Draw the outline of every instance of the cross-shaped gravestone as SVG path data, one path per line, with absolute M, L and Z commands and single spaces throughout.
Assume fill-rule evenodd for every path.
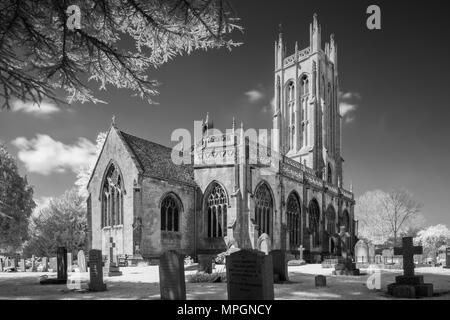
M 299 254 L 300 252 L 299 256 L 299 260 L 303 260 L 303 251 L 306 249 L 302 246 L 304 245 L 300 245 L 299 250 Z
M 414 254 L 423 254 L 423 250 L 422 246 L 413 246 L 413 237 L 404 237 L 402 240 L 402 247 L 394 247 L 394 255 L 403 255 L 403 264 L 404 276 L 414 276 Z
M 109 263 L 110 265 L 114 265 L 115 264 L 114 259 L 114 252 L 115 244 L 113 238 L 114 237 L 110 237 L 110 242 L 109 259 Z

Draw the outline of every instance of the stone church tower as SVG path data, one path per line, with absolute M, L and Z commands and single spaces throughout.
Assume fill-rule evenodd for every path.
M 226 133 L 214 129 L 210 115 L 202 123 L 194 144 L 187 158 L 193 161 L 181 164 L 174 163 L 172 149 L 122 131 L 115 124 L 111 127 L 89 182 L 88 219 L 93 248 L 100 249 L 105 253 L 114 248 L 116 256 L 127 256 L 131 259 L 158 259 L 161 253 L 167 250 L 175 250 L 192 257 L 207 256 L 211 258 L 232 248 L 285 250 L 292 257 L 303 252 L 305 261 L 316 262 L 343 254 L 341 243 L 343 236 L 350 255 L 357 240 L 357 222 L 354 218 L 354 190 L 343 188 L 341 148 L 341 119 L 338 108 L 339 79 L 337 65 L 337 46 L 332 35 L 324 50 L 321 45 L 321 30 L 315 14 L 310 29 L 310 45 L 300 51 L 296 44 L 294 54 L 287 56 L 281 32 L 275 46 L 275 112 L 273 120 L 274 137 L 271 145 L 252 129 L 245 130 L 242 123 L 238 129 L 234 121 Z
M 341 119 L 338 104 L 339 81 L 337 59 L 337 45 L 332 34 L 329 43 L 324 44 L 326 49 L 322 49 L 321 40 L 321 27 L 315 14 L 310 29 L 310 45 L 300 51 L 296 42 L 294 54 L 287 56 L 283 35 L 280 30 L 279 38 L 275 45 L 275 70 L 274 74 L 275 92 L 275 112 L 272 126 L 279 131 L 278 141 L 274 141 L 274 149 L 286 156 L 307 166 L 318 172 L 320 177 L 326 181 L 338 185 L 342 185 L 342 160 L 340 152 L 341 142 Z

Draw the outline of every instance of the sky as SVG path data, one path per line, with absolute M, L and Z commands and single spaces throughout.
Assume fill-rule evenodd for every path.
M 387 191 L 401 187 L 410 191 L 418 202 L 424 204 L 423 213 L 427 225 L 442 223 L 450 225 L 450 145 L 448 141 L 450 134 L 450 100 L 449 79 L 450 25 L 448 1 L 429 1 L 425 2 L 348 0 L 342 1 L 284 1 L 231 0 L 245 32 L 233 34 L 233 39 L 242 41 L 243 45 L 230 51 L 224 49 L 199 52 L 177 58 L 155 71 L 150 72 L 151 77 L 161 82 L 160 93 L 155 99 L 160 104 L 152 106 L 133 96 L 131 92 L 110 87 L 97 95 L 109 104 L 75 104 L 68 106 L 42 105 L 40 110 L 29 104 L 17 103 L 11 111 L 0 111 L 0 140 L 4 141 L 8 149 L 18 160 L 20 170 L 34 187 L 35 198 L 39 204 L 73 187 L 77 168 L 91 161 L 98 132 L 109 130 L 112 114 L 121 130 L 165 145 L 173 145 L 170 134 L 179 127 L 193 131 L 193 122 L 203 119 L 208 111 L 218 129 L 230 128 L 233 116 L 247 128 L 270 128 L 272 124 L 271 101 L 273 97 L 274 44 L 281 23 L 288 54 L 293 54 L 294 44 L 298 40 L 300 50 L 309 46 L 309 25 L 315 12 L 322 27 L 322 47 L 332 32 L 338 45 L 338 58 L 342 109 L 345 113 L 343 124 L 342 155 L 344 159 L 344 185 L 347 189 L 351 181 L 356 198 L 367 191 L 378 189 Z M 366 27 L 367 7 L 376 3 L 381 9 L 381 30 L 370 30 Z

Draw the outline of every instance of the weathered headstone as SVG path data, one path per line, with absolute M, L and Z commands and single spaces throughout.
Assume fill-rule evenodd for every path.
M 19 264 L 19 270 L 22 272 L 26 272 L 26 264 L 25 259 L 21 258 L 23 259 L 20 259 Z
M 77 256 L 77 262 L 79 269 L 80 272 L 85 272 L 87 271 L 86 266 L 86 258 L 83 250 L 79 250 Z
M 123 274 L 122 273 L 115 258 L 114 251 L 115 245 L 114 241 L 112 237 L 110 237 L 110 246 L 109 255 L 108 260 L 109 258 L 108 265 L 108 275 L 109 277 L 116 276 L 120 276 Z
M 47 257 L 43 257 L 42 260 L 42 272 L 48 272 L 48 259 Z
M 326 287 L 326 276 L 322 275 L 318 275 L 316 276 L 315 277 L 315 286 L 318 287 Z
M 12 258 L 8 261 L 10 261 L 10 263 L 9 267 L 11 267 L 15 269 L 16 267 L 17 269 L 17 260 L 14 258 Z
M 72 252 L 68 252 L 67 255 L 67 272 L 72 272 L 73 258 Z
M 50 257 L 49 262 L 50 269 L 52 269 L 52 272 L 56 272 L 57 270 L 57 258 L 55 257 Z
M 450 268 L 450 247 L 446 247 L 445 255 L 446 257 L 446 263 L 444 267 L 445 268 Z
M 383 249 L 382 252 L 383 263 L 386 264 L 393 264 L 394 262 L 394 254 L 393 250 L 389 249 Z
M 226 261 L 228 300 L 274 300 L 274 290 L 273 271 L 272 256 L 268 255 L 256 250 L 240 250 L 229 255 Z
M 331 273 L 334 275 L 338 275 L 353 276 L 360 275 L 360 270 L 356 268 L 356 263 L 351 260 L 350 253 L 350 247 L 349 247 L 351 235 L 346 231 L 346 226 L 341 226 L 339 235 L 340 239 L 340 249 L 342 256 L 341 258 L 338 258 L 338 262 L 335 266 L 335 270 Z
M 89 251 L 89 273 L 90 277 L 89 288 L 90 291 L 106 291 L 106 285 L 103 281 L 103 265 L 102 254 L 101 250 L 94 249 Z
M 210 274 L 212 273 L 212 262 L 213 256 L 206 254 L 198 254 L 198 258 L 199 270 L 200 272 L 204 272 Z
M 300 261 L 304 261 L 304 257 L 303 259 L 304 254 L 305 253 L 303 253 L 305 249 L 302 244 L 301 246 L 300 244 L 299 251 L 299 259 Z
M 364 240 L 360 240 L 356 243 L 355 248 L 355 254 L 356 262 L 359 263 L 368 263 L 369 253 L 369 248 L 367 244 Z
M 375 264 L 382 264 L 383 262 L 382 255 L 375 255 Z
M 394 255 L 403 255 L 403 266 L 404 274 L 401 276 L 396 276 L 396 282 L 388 285 L 388 294 L 401 298 L 430 297 L 433 295 L 433 284 L 424 283 L 423 275 L 414 275 L 414 254 L 422 254 L 424 249 L 420 246 L 413 246 L 413 237 L 404 237 L 402 240 L 402 248 L 394 247 Z
M 49 284 L 66 284 L 67 282 L 67 269 L 68 271 L 67 262 L 67 251 L 65 247 L 58 247 L 57 252 L 57 278 L 49 278 L 43 279 L 39 282 L 44 285 Z
M 273 250 L 269 253 L 272 257 L 273 267 L 274 278 L 274 282 L 282 282 L 287 281 L 289 280 L 288 273 L 288 265 L 286 255 L 286 251 L 284 250 Z
M 3 258 L 0 258 L 0 272 L 3 272 L 4 268 L 4 263 Z
M 270 253 L 271 249 L 271 240 L 268 234 L 264 233 L 258 238 L 257 246 L 258 250 L 266 254 L 267 255 Z
M 376 263 L 375 262 L 375 245 L 373 243 L 369 243 L 368 246 L 368 259 L 370 264 Z
M 160 292 L 162 300 L 186 300 L 186 287 L 185 283 L 184 262 L 184 257 L 175 251 L 165 251 L 160 257 L 159 267 L 160 285 Z
M 36 262 L 36 258 L 35 255 L 32 255 L 31 262 L 31 272 L 36 272 L 37 270 Z

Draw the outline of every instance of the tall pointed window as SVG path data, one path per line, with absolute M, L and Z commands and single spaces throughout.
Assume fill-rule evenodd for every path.
M 216 238 L 225 237 L 227 234 L 227 214 L 228 200 L 227 195 L 225 191 L 218 183 L 214 183 L 212 187 L 210 188 L 210 192 L 207 196 L 206 204 L 207 216 L 207 234 L 209 238 Z
M 315 248 L 321 244 L 320 233 L 320 210 L 319 205 L 315 199 L 314 199 L 310 201 L 310 202 L 308 210 L 309 212 L 309 229 L 310 233 L 312 236 L 312 244 Z
M 287 203 L 287 224 L 289 235 L 289 242 L 291 250 L 297 249 L 300 244 L 300 240 L 301 220 L 300 221 L 301 214 L 300 207 L 300 203 L 297 196 L 293 193 L 291 193 L 288 198 Z
M 333 180 L 332 173 L 332 169 L 330 164 L 328 162 L 327 169 L 327 182 L 331 184 Z
M 344 226 L 346 227 L 346 231 L 349 232 L 350 224 L 350 219 L 349 214 L 347 210 L 344 210 L 342 214 L 341 218 L 339 222 L 339 226 Z
M 309 80 L 307 75 L 303 75 L 301 79 L 301 96 L 305 96 L 309 94 Z
M 294 149 L 294 145 L 295 139 L 294 141 L 295 125 L 295 86 L 293 82 L 292 81 L 288 84 L 287 91 L 287 97 L 289 116 L 289 150 L 290 150 Z
M 255 193 L 255 211 L 256 223 L 259 227 L 259 235 L 265 233 L 270 235 L 272 231 L 273 209 L 273 200 L 268 185 L 264 183 L 259 186 Z
M 123 180 L 119 170 L 113 163 L 108 167 L 102 190 L 102 227 L 118 225 L 123 225 L 123 195 L 124 191 L 123 184 Z
M 335 211 L 332 205 L 330 205 L 327 210 L 326 217 L 326 230 L 330 236 L 335 234 L 336 232 L 335 226 L 336 224 L 336 220 L 335 222 L 336 216 Z
M 179 232 L 179 221 L 180 205 L 178 199 L 172 194 L 168 194 L 161 203 L 161 230 L 164 231 Z

